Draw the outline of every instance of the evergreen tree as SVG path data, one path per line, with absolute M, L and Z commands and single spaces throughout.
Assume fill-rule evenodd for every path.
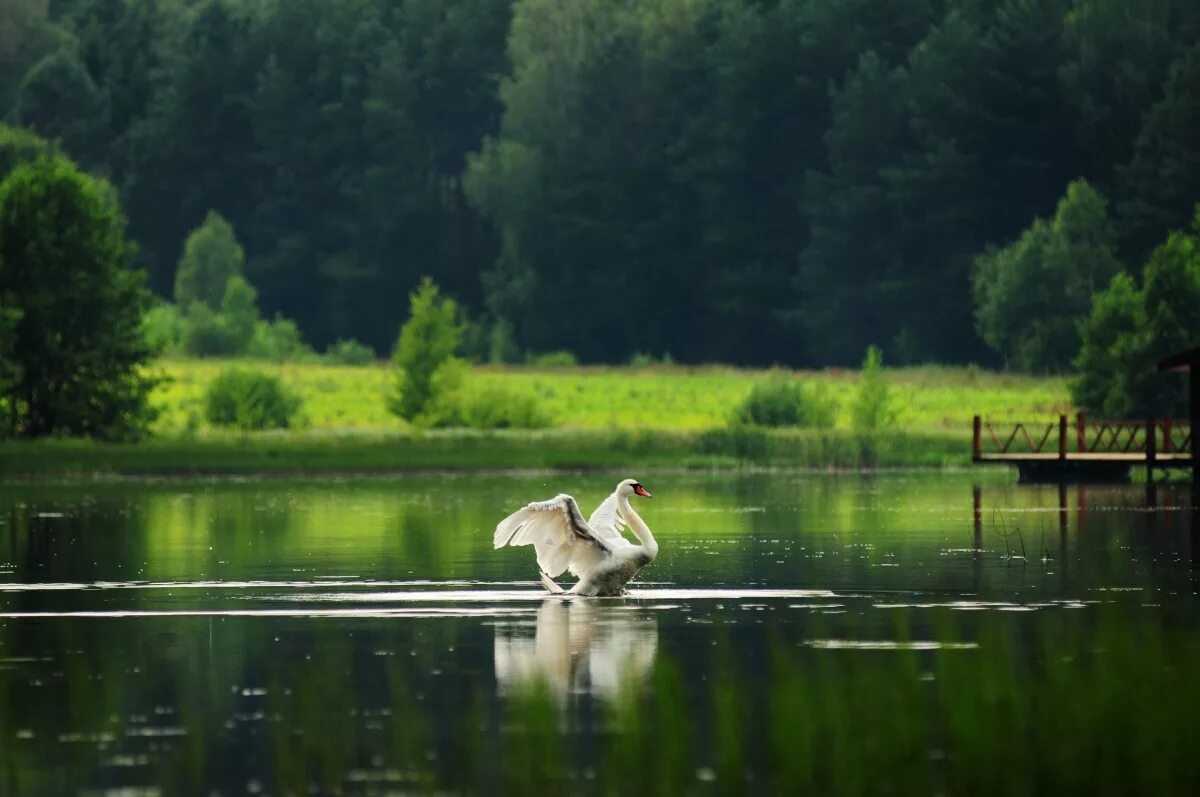
M 220 309 L 230 281 L 242 274 L 245 259 L 244 252 L 231 225 L 218 213 L 210 210 L 203 223 L 188 235 L 175 277 L 174 299 L 184 309 L 195 303 L 202 303 L 215 312 Z
M 102 163 L 107 125 L 107 109 L 104 97 L 80 61 L 70 52 L 60 51 L 45 58 L 27 72 L 18 89 L 13 115 L 17 123 L 48 139 L 59 141 L 66 152 L 76 160 L 88 166 Z
M 438 288 L 428 277 L 410 295 L 410 316 L 401 329 L 393 356 L 397 369 L 395 389 L 389 399 L 389 407 L 393 413 L 409 421 L 415 421 L 434 397 L 440 371 L 455 364 L 454 355 L 461 342 L 463 331 L 457 303 L 451 299 L 441 297 Z

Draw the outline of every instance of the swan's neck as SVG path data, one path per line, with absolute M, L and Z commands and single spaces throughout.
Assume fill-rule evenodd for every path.
M 618 505 L 622 516 L 628 524 L 633 534 L 639 540 L 650 562 L 657 556 L 659 547 L 648 526 L 632 507 L 626 496 L 620 496 Z

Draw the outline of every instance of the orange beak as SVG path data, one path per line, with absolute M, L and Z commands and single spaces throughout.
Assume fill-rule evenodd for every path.
M 636 485 L 634 489 L 635 494 L 642 497 L 651 498 L 652 496 L 645 488 L 640 485 Z

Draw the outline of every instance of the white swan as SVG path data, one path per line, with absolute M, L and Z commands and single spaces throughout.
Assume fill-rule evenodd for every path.
M 552 579 L 567 570 L 580 579 L 568 593 L 587 596 L 617 596 L 641 568 L 653 561 L 658 552 L 658 545 L 646 524 L 629 504 L 630 496 L 651 497 L 642 485 L 631 478 L 619 483 L 614 491 L 585 522 L 574 497 L 563 493 L 550 500 L 531 503 L 506 518 L 496 527 L 493 546 L 498 549 L 507 545 L 534 545 L 543 585 L 552 593 L 566 593 Z M 641 544 L 636 546 L 622 535 L 624 525 L 628 525 Z

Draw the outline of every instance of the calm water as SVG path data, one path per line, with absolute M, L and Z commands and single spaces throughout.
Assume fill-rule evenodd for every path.
M 771 657 L 779 650 L 828 674 L 861 661 L 888 670 L 890 650 L 936 651 L 972 663 L 991 656 L 985 625 L 1019 646 L 1062 633 L 1087 633 L 1105 616 L 1134 628 L 1153 622 L 1195 637 L 1198 534 L 1187 487 L 1041 488 L 973 474 L 884 476 L 639 474 L 656 497 L 640 507 L 661 542 L 661 555 L 623 599 L 563 601 L 544 597 L 530 548 L 490 550 L 494 523 L 523 503 L 568 490 L 588 512 L 619 476 L 448 476 L 290 481 L 147 481 L 0 486 L 0 794 L 408 793 L 433 789 L 492 792 L 489 775 L 516 764 L 497 755 L 512 727 L 506 705 L 538 688 L 549 698 L 550 734 L 568 748 L 611 736 L 610 708 L 659 689 L 668 670 L 684 695 L 718 686 L 759 701 L 772 690 Z M 700 733 L 680 755 L 700 792 L 708 789 L 720 768 Z M 750 780 L 766 777 L 749 754 L 739 766 Z M 594 774 L 585 766 L 570 775 L 584 785 Z M 697 727 L 712 718 L 701 705 Z

